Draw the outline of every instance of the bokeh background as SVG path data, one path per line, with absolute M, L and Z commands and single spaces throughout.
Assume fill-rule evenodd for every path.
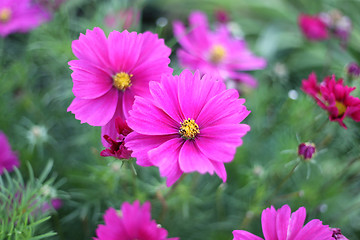
M 261 236 L 261 211 L 273 204 L 277 208 L 288 203 L 294 211 L 301 206 L 306 206 L 308 219 L 318 218 L 328 225 L 341 228 L 344 235 L 353 240 L 360 239 L 360 143 L 359 124 L 346 119 L 347 130 L 328 120 L 328 115 L 300 90 L 302 80 L 312 72 L 318 73 L 319 79 L 332 74 L 348 80 L 346 67 L 351 62 L 360 62 L 360 1 L 354 0 L 221 0 L 153 0 L 149 1 L 95 0 L 69 0 L 63 2 L 54 13 L 52 20 L 26 34 L 13 34 L 0 40 L 0 128 L 8 137 L 13 149 L 18 152 L 21 163 L 20 170 L 25 180 L 29 178 L 26 163 L 30 163 L 36 175 L 40 174 L 50 160 L 54 163 L 51 173 L 57 180 L 56 188 L 63 203 L 61 208 L 51 213 L 51 219 L 42 224 L 37 230 L 51 229 L 58 234 L 50 239 L 89 239 L 95 236 L 96 225 L 103 223 L 102 216 L 109 206 L 119 209 L 124 201 L 132 202 L 137 199 L 152 202 L 152 217 L 169 231 L 169 236 L 189 240 L 205 239 L 214 240 L 232 239 L 232 231 L 236 229 L 246 230 Z M 246 98 L 246 106 L 252 111 L 245 122 L 251 126 L 251 130 L 244 138 L 244 144 L 239 148 L 234 161 L 226 165 L 229 180 L 224 184 L 217 176 L 201 175 L 197 173 L 187 174 L 174 188 L 167 188 L 155 167 L 144 168 L 114 159 L 100 157 L 100 151 L 104 149 L 100 140 L 100 128 L 82 124 L 66 111 L 73 98 L 71 72 L 67 62 L 75 58 L 71 48 L 71 42 L 88 29 L 101 26 L 107 34 L 113 30 L 122 31 L 126 20 L 128 30 L 142 32 L 147 30 L 157 33 L 173 51 L 171 57 L 174 74 L 179 74 L 182 70 L 177 63 L 176 50 L 179 46 L 173 36 L 172 21 L 176 19 L 187 23 L 187 17 L 194 10 L 200 10 L 206 13 L 211 23 L 216 22 L 215 11 L 222 10 L 227 14 L 233 30 L 245 38 L 250 49 L 257 55 L 268 59 L 267 69 L 252 72 L 260 84 L 255 90 L 240 86 L 241 97 Z M 335 39 L 319 42 L 311 42 L 304 38 L 298 27 L 297 20 L 300 13 L 315 14 L 337 9 L 352 20 L 352 28 L 350 39 L 345 47 Z M 315 143 L 318 152 L 311 161 L 302 161 L 296 156 L 299 143 L 308 141 Z M 352 85 L 359 86 L 359 78 L 354 78 Z M 359 97 L 360 90 L 355 90 L 353 95 Z

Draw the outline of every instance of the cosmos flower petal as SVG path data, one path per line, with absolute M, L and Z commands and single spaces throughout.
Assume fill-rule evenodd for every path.
M 106 124 L 111 120 L 114 115 L 117 105 L 118 96 L 117 98 L 118 93 L 115 89 L 111 89 L 108 93 L 98 98 L 94 99 L 86 100 L 78 98 L 75 98 L 66 111 L 70 111 L 75 114 L 75 118 L 81 121 L 81 123 L 87 122 L 91 125 L 96 126 L 102 126 Z M 96 114 L 92 113 L 96 112 Z
M 137 62 L 139 57 L 142 50 L 143 39 L 143 35 L 135 32 L 130 33 L 126 30 L 122 31 L 124 32 L 112 31 L 109 35 L 108 39 L 109 45 L 109 56 L 111 64 L 114 74 L 122 72 L 129 73 L 129 75 Z
M 147 62 L 151 62 L 163 59 L 167 59 L 168 62 L 167 62 L 165 66 L 167 66 L 171 60 L 167 57 L 169 57 L 171 53 L 171 48 L 167 47 L 165 44 L 164 39 L 159 39 L 157 34 L 148 31 L 144 33 L 143 34 L 143 45 L 146 46 L 141 53 L 138 59 L 137 65 L 141 66 L 142 65 Z M 168 68 L 166 69 L 172 73 L 172 68 Z M 165 56 L 166 58 L 163 57 Z
M 277 213 L 274 207 L 272 205 L 271 208 L 266 208 L 268 209 L 263 210 L 261 218 L 262 226 L 262 228 L 265 240 L 270 240 L 277 239 L 276 224 L 276 219 Z
M 253 234 L 243 230 L 234 230 L 233 233 L 234 236 L 233 240 L 263 240 L 263 239 Z
M 160 175 L 167 178 L 167 186 L 171 186 L 174 183 L 179 179 L 183 172 L 179 166 L 179 158 L 180 150 L 183 144 L 183 140 L 179 138 L 174 138 L 169 140 L 162 144 L 158 147 L 153 149 L 148 152 L 149 158 L 152 164 L 159 167 Z
M 174 136 L 170 135 L 165 135 L 153 136 L 143 135 L 136 132 L 133 132 L 126 136 L 125 141 L 125 146 L 129 149 L 133 151 L 132 156 L 136 158 L 137 160 L 137 164 L 141 166 L 150 166 L 154 165 L 150 162 L 148 155 L 148 152 L 153 149 L 156 148 L 165 142 L 169 140 L 174 138 Z
M 185 141 L 180 151 L 179 162 L 180 168 L 182 171 L 187 173 L 190 172 L 196 171 L 202 174 L 206 173 L 207 172 L 211 174 L 213 174 L 214 170 L 214 167 L 211 162 L 199 149 L 195 141 Z
M 313 219 L 304 226 L 298 233 L 294 239 L 295 240 L 313 239 L 316 240 L 331 240 L 332 238 L 332 232 L 329 227 L 330 226 L 324 225 L 323 225 L 321 221 L 317 219 Z
M 277 211 L 276 222 L 277 239 L 280 240 L 287 240 L 287 238 L 289 223 L 291 212 L 291 210 L 289 206 L 288 205 L 284 205 Z
M 108 50 L 107 47 L 108 46 L 106 36 L 101 28 L 96 27 L 92 30 L 87 30 L 85 35 L 81 33 L 78 40 L 74 40 L 72 43 L 72 47 L 74 55 L 79 59 L 86 60 L 100 66 L 105 66 L 109 64 Z
M 296 236 L 303 226 L 306 218 L 306 210 L 304 207 L 300 207 L 298 210 L 293 213 L 292 212 L 291 218 L 289 224 L 289 231 L 290 233 L 288 237 L 288 240 L 293 240 L 295 236 Z
M 213 161 L 211 161 L 214 167 L 214 170 L 217 175 L 224 181 L 222 182 L 226 182 L 227 178 L 227 175 L 225 167 L 223 162 Z
M 179 130 L 177 126 L 179 124 L 175 120 L 170 117 L 163 111 L 155 106 L 154 104 L 150 103 L 145 99 L 140 97 L 136 97 L 133 109 L 130 113 L 132 117 L 127 120 L 129 127 L 141 134 L 156 135 L 160 135 L 177 134 Z M 141 111 L 138 110 L 141 109 Z

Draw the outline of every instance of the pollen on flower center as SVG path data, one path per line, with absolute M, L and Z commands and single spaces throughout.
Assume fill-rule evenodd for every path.
M 0 22 L 3 22 L 4 23 L 9 21 L 11 17 L 12 13 L 11 9 L 9 8 L 2 8 L 0 11 Z
M 196 135 L 200 133 L 199 128 L 199 127 L 195 122 L 193 119 L 187 118 L 189 119 L 187 119 L 180 123 L 181 125 L 179 132 L 182 137 L 186 139 L 193 139 L 197 136 Z
M 337 106 L 338 112 L 338 116 L 342 116 L 345 112 L 346 110 L 346 106 L 341 102 L 336 101 L 335 104 L 336 108 Z
M 132 85 L 131 82 L 131 77 L 133 76 L 132 74 L 128 74 L 124 72 L 120 72 L 113 76 L 113 85 L 118 89 L 124 91 L 124 90 Z
M 214 63 L 218 63 L 222 61 L 224 58 L 226 54 L 226 50 L 222 45 L 216 44 L 217 45 L 213 45 L 211 50 L 210 51 L 210 61 Z

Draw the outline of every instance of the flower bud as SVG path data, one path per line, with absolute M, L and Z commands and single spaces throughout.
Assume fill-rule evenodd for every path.
M 301 143 L 298 148 L 298 155 L 306 160 L 310 160 L 315 152 L 316 152 L 315 144 L 308 142 L 304 143 Z

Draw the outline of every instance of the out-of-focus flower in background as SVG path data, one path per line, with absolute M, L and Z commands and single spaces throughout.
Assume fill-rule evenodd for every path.
M 44 9 L 40 4 L 34 3 L 30 0 L 2 0 L 0 3 L 0 36 L 5 37 L 10 34 L 18 32 L 23 33 L 27 32 L 37 27 L 43 23 L 50 20 L 51 16 L 49 12 Z
M 301 207 L 296 211 L 292 213 L 290 207 L 287 205 L 283 205 L 280 209 L 276 210 L 273 206 L 262 211 L 261 220 L 264 239 L 269 240 L 287 239 L 306 240 L 316 240 L 320 239 L 327 240 L 331 240 L 333 233 L 327 225 L 323 225 L 321 221 L 317 219 L 313 219 L 304 226 L 303 227 L 306 217 L 306 209 L 303 207 Z M 233 240 L 261 240 L 263 239 L 253 234 L 243 230 L 234 230 L 233 233 L 234 236 Z
M 209 75 L 205 75 L 201 78 L 198 70 L 193 74 L 188 70 L 184 70 L 179 76 L 163 75 L 161 82 L 150 82 L 150 88 L 151 96 L 145 98 L 137 97 L 127 122 L 134 131 L 125 138 L 125 145 L 134 152 L 132 156 L 137 158 L 137 164 L 144 166 L 159 166 L 160 175 L 167 178 L 167 186 L 174 184 L 182 174 L 196 171 L 202 174 L 208 173 L 213 174 L 214 172 L 225 182 L 227 178 L 226 170 L 224 164 L 233 160 L 237 148 L 243 144 L 242 138 L 251 128 L 245 124 L 240 124 L 250 113 L 244 105 L 245 99 L 239 99 L 238 91 L 231 89 L 226 90 L 225 84 Z
M 105 16 L 104 21 L 105 25 L 110 28 L 113 29 L 123 30 L 128 29 L 135 27 L 139 24 L 140 20 L 140 10 L 133 8 L 129 8 L 125 9 L 122 9 L 118 11 L 109 13 Z
M 341 230 L 338 228 L 332 228 L 330 229 L 334 232 L 333 233 L 332 237 L 337 240 L 348 240 L 343 234 L 342 236 Z
M 104 215 L 104 225 L 98 225 L 96 232 L 97 238 L 93 239 L 100 240 L 127 240 L 131 239 L 144 240 L 177 240 L 180 238 L 167 238 L 168 234 L 167 230 L 158 225 L 155 220 L 151 220 L 151 206 L 149 202 L 145 202 L 141 207 L 139 201 L 136 201 L 132 204 L 127 202 L 123 203 L 121 207 L 121 211 L 118 211 L 113 208 L 109 208 Z
M 247 84 L 252 87 L 257 87 L 257 80 L 249 74 L 242 72 L 262 69 L 266 67 L 266 60 L 260 57 L 256 57 L 248 48 L 245 40 L 236 38 L 232 36 L 230 31 L 225 24 L 220 24 L 216 27 L 215 31 L 211 31 L 205 14 L 196 10 L 189 15 L 189 30 L 185 28 L 184 24 L 179 21 L 173 22 L 174 34 L 182 48 L 177 51 L 177 56 L 181 65 L 192 70 L 198 69 L 203 74 L 210 74 L 225 81 L 230 79 Z
M 360 75 L 360 67 L 357 63 L 353 62 L 351 63 L 347 66 L 347 72 L 349 76 L 354 77 L 359 77 Z
M 298 18 L 298 24 L 300 28 L 300 29 L 306 38 L 312 41 L 321 41 L 329 38 L 329 35 L 327 26 L 325 22 L 318 16 L 313 16 L 304 14 L 300 14 Z
M 220 23 L 228 23 L 230 19 L 229 15 L 227 11 L 223 9 L 217 9 L 216 11 L 215 9 L 214 16 L 215 14 L 215 19 Z
M 5 170 L 9 172 L 13 171 L 14 168 L 20 166 L 20 163 L 16 153 L 12 151 L 11 147 L 7 139 L 6 135 L 2 132 L 0 130 L 0 173 L 1 175 L 4 171 Z
M 305 160 L 310 160 L 312 158 L 316 151 L 315 144 L 308 142 L 304 143 L 301 143 L 298 147 L 298 155 L 304 159 Z
M 360 120 L 360 99 L 349 94 L 356 88 L 344 85 L 343 79 L 336 80 L 335 75 L 329 76 L 324 79 L 319 85 L 315 73 L 311 73 L 308 78 L 302 81 L 302 90 L 313 98 L 314 98 L 318 105 L 322 108 L 328 112 L 330 121 L 335 121 L 339 123 L 342 127 L 347 128 L 343 121 L 345 117 L 349 117 L 358 123 Z

